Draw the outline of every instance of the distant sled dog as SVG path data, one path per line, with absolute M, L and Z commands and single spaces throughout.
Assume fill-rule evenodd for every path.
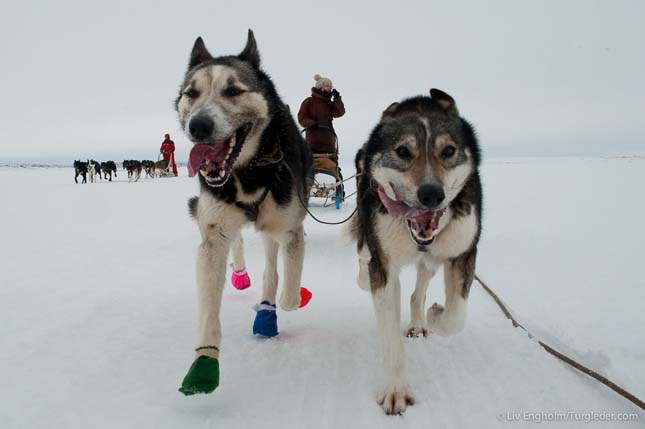
M 141 162 L 137 160 L 127 160 L 123 162 L 124 169 L 126 169 L 128 173 L 128 177 L 129 181 L 133 181 L 137 182 L 140 178 L 143 168 Z
M 94 184 L 97 175 L 101 180 L 102 178 L 101 166 L 100 163 L 92 159 L 88 161 L 88 173 L 90 178 L 90 182 Z
M 155 174 L 155 162 L 151 160 L 142 160 L 141 163 L 144 170 L 147 178 L 154 178 Z
M 104 175 L 105 180 L 109 178 L 110 183 L 112 180 L 112 173 L 116 179 L 117 175 L 117 166 L 115 162 L 111 160 L 109 161 L 103 162 L 100 164 Z
M 197 39 L 192 50 L 187 71 L 176 104 L 180 124 L 193 146 L 189 159 L 189 174 L 198 176 L 201 194 L 189 201 L 190 213 L 197 222 L 202 238 L 197 257 L 197 280 L 199 301 L 198 334 L 195 360 L 179 390 L 187 395 L 212 392 L 219 383 L 219 350 L 221 338 L 220 309 L 229 253 L 233 254 L 233 269 L 238 273 L 245 268 L 241 230 L 244 225 L 252 225 L 264 235 L 266 262 L 263 280 L 262 303 L 256 316 L 256 323 L 260 314 L 274 315 L 278 282 L 277 265 L 278 248 L 283 247 L 284 277 L 279 303 L 282 310 L 291 311 L 299 307 L 304 251 L 303 221 L 306 213 L 298 197 L 299 193 L 305 204 L 312 182 L 312 156 L 287 108 L 278 95 L 271 79 L 260 69 L 260 58 L 253 32 L 249 30 L 246 46 L 239 55 L 212 57 L 201 38 Z M 278 332 L 258 332 L 269 337 Z
M 88 164 L 87 162 L 83 162 L 79 160 L 75 160 L 74 162 L 75 176 L 74 180 L 78 185 L 78 177 L 81 176 L 82 178 L 82 183 L 87 183 Z
M 405 333 L 408 337 L 426 336 L 430 332 L 442 336 L 454 335 L 463 329 L 466 318 L 466 304 L 474 274 L 478 240 L 481 228 L 482 192 L 479 175 L 480 151 L 474 130 L 459 114 L 453 98 L 440 90 L 432 89 L 429 97 L 420 96 L 390 105 L 356 157 L 357 170 L 363 173 L 358 179 L 358 211 L 352 222 L 352 231 L 357 243 L 360 264 L 358 281 L 360 286 L 371 291 L 383 348 L 386 382 L 385 390 L 377 400 L 387 414 L 399 414 L 416 401 L 405 374 L 405 359 L 400 327 L 400 288 L 399 275 L 403 266 L 415 264 L 417 272 L 416 286 L 411 298 L 411 321 Z M 443 305 L 435 303 L 425 312 L 426 291 L 430 280 L 443 265 L 446 301 Z
M 164 160 L 160 160 L 154 163 L 153 177 L 157 176 L 155 177 L 169 176 L 171 173 L 169 169 L 169 161 Z

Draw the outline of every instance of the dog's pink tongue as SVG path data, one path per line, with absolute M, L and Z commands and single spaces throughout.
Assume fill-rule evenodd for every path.
M 211 147 L 207 145 L 195 145 L 191 150 L 189 156 L 188 164 L 189 176 L 191 177 L 195 176 L 200 169 L 203 161 L 205 160 L 208 153 L 212 151 Z
M 382 202 L 385 206 L 388 212 L 392 217 L 413 220 L 419 225 L 424 227 L 427 225 L 434 230 L 438 227 L 439 220 L 445 212 L 445 209 L 436 211 L 428 210 L 423 210 L 410 207 L 401 201 L 389 198 L 382 187 L 378 187 L 378 194 Z
M 209 161 L 206 170 L 213 170 L 219 167 L 224 159 L 228 148 L 224 141 L 213 144 L 198 144 L 193 146 L 190 153 L 188 163 L 189 176 L 192 177 L 196 175 L 201 168 L 204 161 Z
M 382 187 L 378 187 L 378 194 L 380 199 L 385 206 L 388 212 L 392 217 L 396 218 L 401 217 L 405 217 L 405 214 L 411 209 L 402 202 L 393 200 L 387 196 Z

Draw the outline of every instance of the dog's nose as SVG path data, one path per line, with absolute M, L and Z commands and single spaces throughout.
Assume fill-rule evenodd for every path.
M 190 120 L 189 125 L 189 130 L 192 137 L 197 140 L 203 140 L 211 136 L 214 128 L 214 123 L 210 117 L 206 116 L 196 116 Z
M 423 185 L 418 189 L 417 196 L 420 202 L 425 206 L 431 209 L 437 208 L 441 204 L 445 198 L 445 194 L 442 188 L 438 186 L 434 185 Z

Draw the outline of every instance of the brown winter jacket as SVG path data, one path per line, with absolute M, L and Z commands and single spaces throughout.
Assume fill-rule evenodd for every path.
M 311 148 L 314 153 L 335 153 L 336 149 L 335 145 L 336 139 L 333 131 L 332 120 L 345 115 L 345 109 L 341 96 L 335 97 L 332 102 L 332 94 L 323 92 L 315 88 L 312 88 L 312 95 L 302 102 L 298 115 L 298 120 L 301 126 L 307 129 L 305 137 Z

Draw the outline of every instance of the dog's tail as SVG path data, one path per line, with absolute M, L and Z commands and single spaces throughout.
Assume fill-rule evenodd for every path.
M 193 197 L 188 200 L 188 204 L 189 214 L 190 214 L 192 218 L 197 219 L 197 207 L 199 198 L 197 196 Z

